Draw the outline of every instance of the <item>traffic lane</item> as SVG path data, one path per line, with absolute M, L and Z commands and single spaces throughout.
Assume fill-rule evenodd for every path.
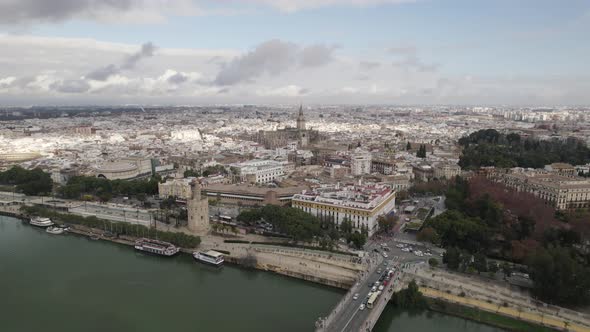
M 367 308 L 363 311 L 359 311 L 359 313 L 351 323 L 345 331 L 360 331 L 361 329 L 366 327 L 366 322 L 369 317 L 370 313 L 372 309 Z M 390 282 L 399 282 L 399 266 L 396 271 L 392 277 Z M 383 297 L 391 294 L 384 293 L 379 297 L 379 301 L 383 301 Z M 389 291 L 391 284 L 388 283 L 388 287 L 384 288 Z
M 358 292 L 359 296 L 357 300 L 351 300 L 345 309 L 342 310 L 337 320 L 337 324 L 333 325 L 332 331 L 342 332 L 343 331 L 357 331 L 358 329 L 353 328 L 357 321 L 361 321 L 361 325 L 366 320 L 369 309 L 360 310 L 360 305 L 366 301 L 371 288 L 384 272 L 385 266 L 382 264 L 375 268 L 375 270 L 368 276 L 364 280 L 359 288 Z M 386 260 L 388 267 L 392 267 L 396 263 Z M 380 269 L 382 270 L 380 274 L 375 272 Z

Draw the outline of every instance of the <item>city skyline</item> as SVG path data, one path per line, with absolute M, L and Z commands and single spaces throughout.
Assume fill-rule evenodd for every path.
M 16 2 L 0 0 L 0 45 L 4 51 L 0 61 L 0 96 L 3 106 L 53 105 L 180 104 L 300 104 L 459 104 L 482 105 L 590 105 L 590 73 L 585 72 L 585 56 L 590 50 L 584 35 L 590 26 L 590 5 L 582 1 L 570 1 L 566 7 L 555 1 L 522 1 L 517 5 L 507 1 L 484 2 L 412 0 L 236 1 L 55 1 L 49 6 L 33 0 Z

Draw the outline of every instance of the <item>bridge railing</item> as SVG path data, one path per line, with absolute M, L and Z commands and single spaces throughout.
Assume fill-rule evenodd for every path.
M 366 278 L 368 278 L 382 262 L 384 258 L 379 255 L 371 258 L 371 256 L 365 258 L 367 265 L 367 271 L 359 273 L 359 277 L 357 281 L 340 300 L 328 316 L 324 317 L 320 317 L 316 322 L 316 332 L 323 332 L 328 331 L 328 329 L 343 308 L 345 308 L 347 303 L 351 300 L 355 293 L 358 293 L 361 286 Z

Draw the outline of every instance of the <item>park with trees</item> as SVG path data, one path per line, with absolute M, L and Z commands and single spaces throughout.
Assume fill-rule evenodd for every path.
M 494 166 L 500 168 L 522 167 L 527 168 L 542 168 L 546 165 L 556 162 L 562 162 L 577 165 L 590 163 L 590 150 L 585 143 L 575 138 L 545 140 L 541 140 L 529 137 L 522 137 L 516 133 L 502 134 L 493 129 L 486 129 L 477 131 L 458 140 L 463 149 L 459 164 L 464 169 L 477 169 L 483 166 Z
M 160 180 L 159 176 L 154 176 L 147 179 L 127 180 L 112 180 L 88 176 L 74 176 L 68 180 L 67 184 L 62 186 L 57 189 L 57 193 L 61 197 L 69 199 L 79 199 L 85 196 L 98 199 L 104 202 L 108 201 L 117 196 L 135 197 L 143 201 L 147 195 L 156 195 L 158 192 L 158 184 Z
M 590 239 L 588 211 L 584 210 L 558 212 L 532 194 L 514 191 L 500 184 L 490 181 L 485 178 L 476 176 L 468 180 L 457 178 L 451 181 L 446 193 L 446 201 L 447 211 L 426 221 L 424 226 L 417 236 L 418 240 L 439 244 L 447 249 L 442 261 L 451 269 L 471 273 L 494 272 L 503 267 L 488 261 L 487 257 L 509 262 L 526 265 L 534 286 L 532 290 L 533 295 L 546 302 L 562 305 L 577 305 L 590 303 L 588 295 L 590 291 L 590 255 L 582 248 L 585 240 Z
M 51 193 L 53 188 L 53 183 L 50 175 L 39 168 L 36 168 L 31 170 L 27 170 L 19 166 L 15 166 L 5 171 L 0 173 L 0 185 L 14 187 L 14 191 L 28 195 L 42 195 Z

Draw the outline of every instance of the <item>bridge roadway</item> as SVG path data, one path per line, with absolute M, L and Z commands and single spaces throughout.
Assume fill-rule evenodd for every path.
M 369 263 L 368 272 L 361 275 L 358 281 L 334 308 L 328 316 L 317 321 L 316 326 L 316 332 L 333 332 L 366 331 L 370 331 L 377 321 L 386 304 L 391 297 L 392 292 L 398 291 L 405 286 L 403 270 L 411 265 L 418 264 L 424 264 L 429 257 L 417 257 L 412 253 L 404 252 L 395 245 L 403 242 L 395 238 L 382 238 L 378 240 L 373 240 L 365 247 L 365 251 L 369 253 Z M 365 303 L 371 287 L 381 276 L 377 272 L 380 268 L 382 272 L 389 267 L 397 267 L 392 280 L 379 297 L 376 303 L 372 309 L 367 308 L 360 310 L 361 303 Z M 382 254 L 383 250 L 381 246 L 382 241 L 389 247 L 388 258 L 383 258 Z M 352 299 L 355 292 L 359 295 L 357 300 Z M 415 245 L 414 247 L 424 250 L 421 246 Z M 377 254 L 374 249 L 379 250 Z

